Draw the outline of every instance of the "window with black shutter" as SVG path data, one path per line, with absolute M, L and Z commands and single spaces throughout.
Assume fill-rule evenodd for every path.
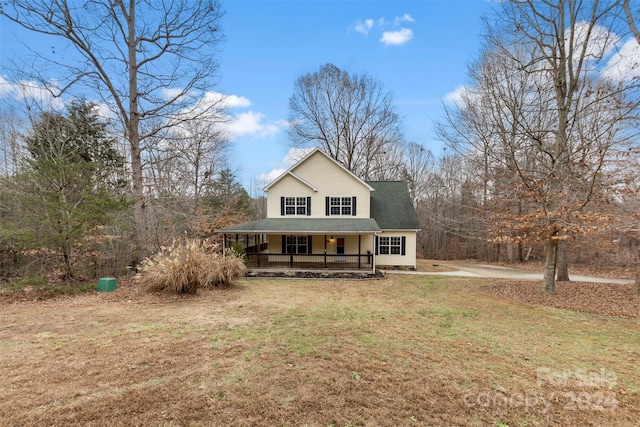
M 304 215 L 306 216 L 310 215 L 310 197 L 302 197 L 286 196 L 281 198 L 281 215 L 284 216 Z
M 311 236 L 283 236 L 283 253 L 304 254 L 311 253 Z
M 376 236 L 376 254 L 385 255 L 406 255 L 406 236 Z
M 326 198 L 326 216 L 350 216 L 355 215 L 355 197 L 331 196 Z

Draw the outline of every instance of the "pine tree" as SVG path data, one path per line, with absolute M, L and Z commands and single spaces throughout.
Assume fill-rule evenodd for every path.
M 62 258 L 61 278 L 68 279 L 74 276 L 74 246 L 90 228 L 107 223 L 112 212 L 125 208 L 130 202 L 117 190 L 120 183 L 112 179 L 115 169 L 122 165 L 122 156 L 113 148 L 114 140 L 108 136 L 106 124 L 100 121 L 94 111 L 94 105 L 83 102 L 70 105 L 66 116 L 55 112 L 43 113 L 33 125 L 31 132 L 24 138 L 30 157 L 19 174 L 5 180 L 4 237 L 20 241 L 22 247 L 41 249 L 45 248 L 60 254 Z

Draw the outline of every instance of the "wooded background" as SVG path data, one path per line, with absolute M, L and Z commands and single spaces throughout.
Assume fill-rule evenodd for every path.
M 364 180 L 406 180 L 419 217 L 418 254 L 425 258 L 519 262 L 536 260 L 545 264 L 544 292 L 553 292 L 556 280 L 568 280 L 571 263 L 638 268 L 640 232 L 640 144 L 638 139 L 640 94 L 640 9 L 628 1 L 582 2 L 573 0 L 533 1 L 496 2 L 495 13 L 487 17 L 483 47 L 469 68 L 469 83 L 454 101 L 443 103 L 447 118 L 434 126 L 436 136 L 447 147 L 437 157 L 418 141 L 406 141 L 391 93 L 371 75 L 350 73 L 329 63 L 295 81 L 289 104 L 291 146 L 307 148 L 318 146 Z M 146 256 L 183 237 L 217 240 L 214 229 L 265 216 L 265 198 L 259 187 L 243 189 L 225 153 L 231 142 L 219 125 L 227 120 L 224 97 L 204 99 L 203 95 L 215 85 L 216 57 L 199 55 L 198 46 L 222 44 L 218 2 L 95 1 L 83 8 L 70 8 L 65 1 L 15 1 L 2 6 L 0 15 L 36 32 L 64 39 L 84 61 L 81 65 L 57 64 L 54 57 L 39 57 L 16 67 L 16 81 L 37 82 L 57 96 L 74 95 L 74 102 L 56 110 L 25 95 L 21 100 L 3 98 L 0 114 L 0 281 L 54 277 L 66 279 L 125 274 Z M 41 75 L 43 63 L 65 76 L 54 85 Z M 179 84 L 183 89 L 169 97 L 162 90 Z M 610 51 L 618 50 L 619 63 L 610 63 Z

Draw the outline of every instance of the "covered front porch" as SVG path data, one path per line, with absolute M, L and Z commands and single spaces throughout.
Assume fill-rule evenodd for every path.
M 223 234 L 223 244 L 226 249 L 240 243 L 243 247 L 246 257 L 247 266 L 251 268 L 276 269 L 335 270 L 375 270 L 374 235 L 380 231 L 376 221 L 369 219 L 279 219 L 266 219 L 216 230 Z

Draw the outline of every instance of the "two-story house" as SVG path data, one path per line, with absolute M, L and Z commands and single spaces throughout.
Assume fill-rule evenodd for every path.
M 315 149 L 264 188 L 267 193 L 267 218 L 216 230 L 224 235 L 225 247 L 240 236 L 245 243 L 248 263 L 253 267 L 267 267 L 316 269 L 370 269 L 400 266 L 416 268 L 416 234 L 419 229 L 417 216 L 405 182 L 399 181 L 363 181 L 319 149 Z

